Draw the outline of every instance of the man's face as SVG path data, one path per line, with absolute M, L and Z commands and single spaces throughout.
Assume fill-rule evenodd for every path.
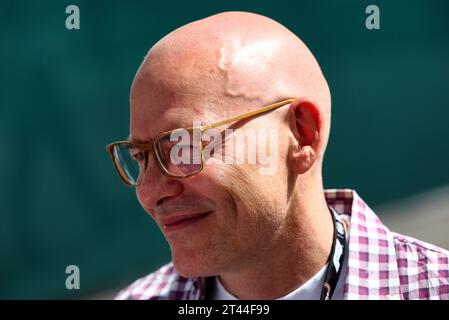
M 279 149 L 279 167 L 275 175 L 260 175 L 260 165 L 242 164 L 226 164 L 222 161 L 206 161 L 204 169 L 197 175 L 184 179 L 175 179 L 164 175 L 150 155 L 147 169 L 141 183 L 136 189 L 138 199 L 142 206 L 155 220 L 161 229 L 171 248 L 173 263 L 180 274 L 186 276 L 206 276 L 235 270 L 260 257 L 273 241 L 283 222 L 284 218 L 287 189 L 287 175 L 285 167 L 286 149 L 280 144 Z M 191 127 L 194 120 L 204 123 L 226 119 L 227 114 L 222 111 L 231 108 L 228 114 L 237 115 L 242 111 L 233 100 L 222 96 L 219 86 L 208 86 L 208 75 L 186 82 L 179 86 L 172 82 L 141 72 L 134 82 L 131 94 L 131 137 L 138 142 L 146 142 L 162 132 L 181 127 Z M 235 132 L 252 127 L 256 130 L 276 121 L 281 121 L 279 116 L 267 115 L 247 122 Z M 255 109 L 262 106 L 254 105 Z

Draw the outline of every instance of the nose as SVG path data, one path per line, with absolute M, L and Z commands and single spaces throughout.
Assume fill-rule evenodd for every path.
M 162 204 L 165 199 L 178 196 L 183 192 L 184 186 L 181 180 L 167 176 L 161 170 L 156 163 L 154 159 L 150 153 L 149 157 L 147 167 L 141 179 L 139 184 L 136 188 L 136 194 L 140 203 L 145 210 L 152 215 L 154 214 L 152 209 L 157 206 Z

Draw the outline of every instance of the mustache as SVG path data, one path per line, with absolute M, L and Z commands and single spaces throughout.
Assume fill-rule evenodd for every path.
M 214 206 L 212 201 L 206 198 L 197 196 L 179 196 L 181 197 L 165 199 L 161 205 L 156 206 L 151 209 L 157 215 L 163 215 L 173 213 L 201 213 L 214 210 Z

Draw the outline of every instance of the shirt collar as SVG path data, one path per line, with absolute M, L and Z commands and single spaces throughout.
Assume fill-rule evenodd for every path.
M 283 296 L 276 299 L 277 300 L 319 300 L 320 298 L 321 292 L 326 271 L 328 264 L 325 264 L 315 275 L 302 285 L 291 292 Z M 227 291 L 221 283 L 218 277 L 214 277 L 215 285 L 214 290 L 212 294 L 213 299 L 218 300 L 237 300 L 237 298 Z
M 349 250 L 347 275 L 344 288 L 344 299 L 402 299 L 395 246 L 392 234 L 371 209 L 360 197 L 354 190 L 348 189 L 330 189 L 325 191 L 326 201 L 344 218 L 349 219 Z

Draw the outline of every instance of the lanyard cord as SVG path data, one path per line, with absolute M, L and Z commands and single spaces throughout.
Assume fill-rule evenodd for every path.
M 346 248 L 345 241 L 345 231 L 343 223 L 342 223 L 338 214 L 333 208 L 329 206 L 329 209 L 332 217 L 334 228 L 334 234 L 333 239 L 332 250 L 330 254 L 329 261 L 324 282 L 323 287 L 321 294 L 321 300 L 330 300 L 334 291 L 341 271 L 345 253 Z

